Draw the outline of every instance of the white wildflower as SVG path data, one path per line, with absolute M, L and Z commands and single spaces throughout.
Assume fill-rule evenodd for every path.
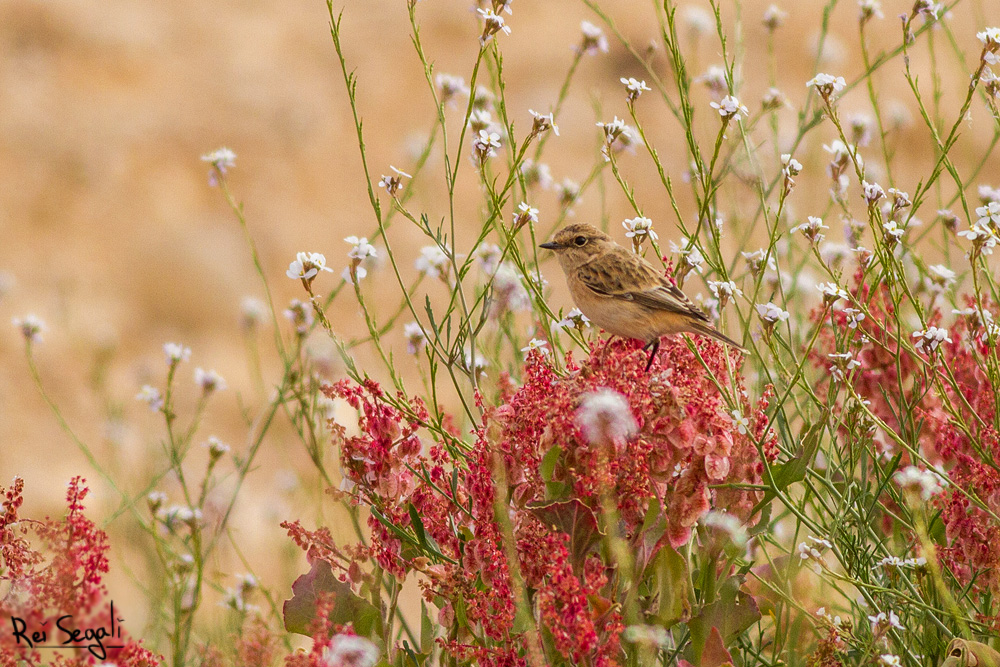
M 689 5 L 684 8 L 683 19 L 686 26 L 693 34 L 698 35 L 706 33 L 714 27 L 715 22 L 713 15 L 704 9 L 694 5 Z
M 650 91 L 651 89 L 647 86 L 645 81 L 629 77 L 630 78 L 621 78 L 620 82 L 625 85 L 627 92 L 627 97 L 628 101 L 633 102 L 645 91 Z
M 437 245 L 422 247 L 420 257 L 415 261 L 415 266 L 417 270 L 431 278 L 447 277 L 449 266 L 449 259 L 447 254 Z
M 204 445 L 208 449 L 209 453 L 210 459 L 217 460 L 230 451 L 230 447 L 215 436 L 210 436 Z
M 745 115 L 749 115 L 748 109 L 740 103 L 738 99 L 731 95 L 726 95 L 719 103 L 711 102 L 710 106 L 718 110 L 719 114 L 726 120 L 736 117 L 741 113 Z
M 532 207 L 526 202 L 521 202 L 518 206 L 518 210 L 514 213 L 513 224 L 515 230 L 520 229 L 523 225 L 528 223 L 537 224 L 539 220 L 538 215 L 538 209 Z
M 380 652 L 377 646 L 366 638 L 356 635 L 338 634 L 331 638 L 330 642 L 323 650 L 321 661 L 324 667 L 373 667 L 377 664 Z
M 695 82 L 703 83 L 706 86 L 716 99 L 720 99 L 729 93 L 729 85 L 726 77 L 727 75 L 725 68 L 717 65 L 710 65 L 704 74 L 695 78 Z
M 853 330 L 857 328 L 861 321 L 865 319 L 866 315 L 858 309 L 852 308 L 845 308 L 843 311 L 847 318 L 847 324 L 848 328 Z
M 484 29 L 480 39 L 481 46 L 485 46 L 499 32 L 509 35 L 511 32 L 511 28 L 505 24 L 505 20 L 500 16 L 491 8 L 483 9 L 478 7 L 477 11 L 482 17 L 484 21 Z
M 545 355 L 550 354 L 550 350 L 547 348 L 548 342 L 542 339 L 532 338 L 526 347 L 521 348 L 521 352 L 527 354 L 533 351 L 539 352 L 540 354 Z
M 736 284 L 735 281 L 709 281 L 708 285 L 711 292 L 719 302 L 719 307 L 724 308 L 729 301 L 737 296 L 743 297 L 743 293 Z
M 626 397 L 616 391 L 606 388 L 602 388 L 584 395 L 575 416 L 575 423 L 580 429 L 586 441 L 591 444 L 598 445 L 624 442 L 633 436 L 638 430 L 638 425 L 633 415 Z
M 554 118 L 553 113 L 545 114 L 541 114 L 529 108 L 529 113 L 533 116 L 532 134 L 535 135 L 551 130 L 557 137 L 559 134 L 559 128 L 554 122 Z
M 298 252 L 295 260 L 290 264 L 286 274 L 289 278 L 311 281 L 321 271 L 333 272 L 326 264 L 325 256 L 319 253 Z
M 649 218 L 641 217 L 636 217 L 631 219 L 627 219 L 622 222 L 622 226 L 626 229 L 626 237 L 632 240 L 634 252 L 639 252 L 642 242 L 648 238 L 654 241 L 658 239 L 657 233 L 652 230 L 652 222 Z
M 502 255 L 502 252 L 498 245 L 490 243 L 483 243 L 474 251 L 474 256 L 478 261 L 483 272 L 488 275 L 494 274 L 499 266 Z
M 783 166 L 783 171 L 787 177 L 797 176 L 802 171 L 803 167 L 801 163 L 789 154 L 782 154 L 781 159 Z
M 766 260 L 766 269 L 772 271 L 777 271 L 776 262 L 773 254 L 769 254 L 763 248 L 752 252 L 740 252 L 747 264 L 749 270 L 755 277 L 765 266 L 765 258 Z
M 744 416 L 740 410 L 732 410 L 730 414 L 734 425 L 740 434 L 745 435 L 749 432 L 749 421 L 748 417 Z
M 824 99 L 829 100 L 831 95 L 838 93 L 846 87 L 846 82 L 843 77 L 839 77 L 824 73 L 819 73 L 807 83 L 807 87 L 813 87 Z
M 816 286 L 823 296 L 824 305 L 831 305 L 841 299 L 848 300 L 849 296 L 847 292 L 836 284 L 831 282 L 832 283 L 820 283 Z
M 922 500 L 927 501 L 932 497 L 944 491 L 945 484 L 940 475 L 936 472 L 910 465 L 896 472 L 893 477 L 895 481 L 904 491 L 908 490 L 919 494 Z
M 290 303 L 287 309 L 283 311 L 283 315 L 295 326 L 297 333 L 301 336 L 307 334 L 313 323 L 314 319 L 313 308 L 309 303 L 303 302 L 297 299 L 293 299 Z M 364 277 L 364 269 L 359 267 L 358 272 L 358 278 Z
M 228 169 L 235 166 L 236 153 L 226 147 L 222 147 L 210 153 L 201 156 L 201 160 L 211 164 L 212 170 L 209 175 L 209 184 L 213 186 L 218 185 L 218 176 L 227 174 Z
M 497 155 L 497 150 L 501 148 L 500 135 L 495 132 L 490 132 L 484 129 L 479 131 L 472 141 L 473 151 L 474 155 L 481 163 Z
M 777 323 L 787 321 L 791 315 L 772 302 L 766 304 L 756 304 L 756 310 L 760 318 L 767 324 L 773 325 Z
M 943 342 L 951 343 L 948 330 L 934 326 L 930 326 L 925 330 L 916 331 L 911 334 L 912 338 L 917 339 L 915 343 L 916 348 L 930 354 L 936 350 Z
M 575 328 L 582 331 L 584 328 L 592 326 L 590 320 L 578 308 L 574 308 L 562 319 L 553 323 L 553 329 L 566 330 L 570 328 Z
M 901 624 L 898 616 L 891 610 L 887 612 L 880 612 L 875 615 L 870 615 L 867 617 L 871 624 L 873 633 L 882 633 L 890 628 L 894 628 L 898 630 L 905 630 Z
M 410 174 L 402 171 L 391 165 L 390 169 L 395 173 L 390 176 L 382 175 L 377 187 L 385 188 L 386 192 L 391 196 L 395 196 L 398 191 L 402 188 L 402 178 L 413 178 Z
M 801 232 L 811 243 L 816 244 L 820 243 L 825 237 L 821 231 L 830 228 L 823 224 L 823 220 L 815 216 L 808 216 L 807 221 L 790 229 L 790 233 Z
M 826 356 L 831 360 L 832 364 L 829 368 L 830 373 L 836 381 L 843 382 L 846 374 L 861 366 L 861 362 L 854 358 L 853 353 L 848 352 L 844 353 L 831 353 Z
M 440 92 L 442 103 L 447 103 L 457 96 L 468 96 L 471 92 L 463 77 L 451 75 L 444 73 L 438 73 L 435 78 L 435 82 Z
M 543 189 L 548 190 L 553 186 L 554 182 L 549 165 L 542 163 L 536 163 L 530 158 L 526 158 L 522 163 L 520 169 L 525 181 L 526 186 L 530 188 L 537 185 Z
M 877 183 L 870 183 L 867 181 L 862 181 L 863 191 L 863 196 L 869 206 L 873 206 L 881 199 L 885 196 L 885 192 L 881 186 Z
M 938 264 L 928 266 L 929 280 L 934 287 L 941 290 L 946 289 L 954 283 L 956 278 L 956 272 L 943 265 Z

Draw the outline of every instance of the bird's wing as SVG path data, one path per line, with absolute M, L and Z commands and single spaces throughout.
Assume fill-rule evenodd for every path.
M 635 253 L 622 248 L 596 258 L 578 269 L 578 277 L 590 290 L 600 295 L 634 302 L 654 310 L 663 310 L 688 315 L 698 320 L 709 321 L 707 315 L 687 298 L 679 289 L 664 278 L 661 273 Z

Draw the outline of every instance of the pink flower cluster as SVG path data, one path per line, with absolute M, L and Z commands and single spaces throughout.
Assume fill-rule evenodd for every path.
M 863 285 L 852 290 L 857 300 L 868 305 L 869 316 L 849 326 L 850 314 L 835 310 L 828 313 L 832 325 L 823 348 L 814 356 L 817 364 L 826 363 L 826 353 L 833 351 L 833 329 L 845 333 L 860 364 L 853 381 L 856 392 L 869 403 L 871 411 L 897 433 L 915 443 L 927 460 L 946 469 L 949 482 L 943 494 L 935 499 L 947 531 L 948 545 L 943 551 L 944 562 L 976 592 L 1000 591 L 1000 524 L 967 495 L 969 491 L 996 515 L 1000 513 L 1000 433 L 996 430 L 998 387 L 991 381 L 986 366 L 991 355 L 985 329 L 997 315 L 989 304 L 978 306 L 969 299 L 968 308 L 948 327 L 949 337 L 932 356 L 910 352 L 897 343 L 897 315 L 885 286 L 874 288 Z M 942 316 L 937 309 L 928 314 L 927 326 L 941 326 Z M 901 424 L 897 416 L 911 413 L 914 418 Z M 892 450 L 894 444 L 886 439 L 877 445 Z M 904 455 L 901 467 L 911 461 Z
M 69 484 L 67 494 L 68 513 L 63 519 L 28 520 L 19 516 L 19 509 L 23 503 L 23 479 L 16 478 L 8 489 L 0 488 L 0 589 L 7 592 L 0 600 L 0 624 L 10 629 L 13 617 L 20 618 L 26 628 L 52 628 L 54 620 L 66 615 L 72 616 L 75 628 L 109 628 L 111 623 L 107 592 L 101 578 L 108 570 L 108 536 L 83 515 L 83 501 L 89 491 L 81 477 L 74 477 Z M 10 632 L 0 635 L 0 667 L 14 667 L 25 660 L 30 664 L 41 664 L 41 654 Z M 123 648 L 108 649 L 108 660 L 122 667 L 152 667 L 162 660 L 133 640 L 125 638 Z M 82 648 L 72 653 L 63 652 L 56 657 L 56 664 L 62 667 L 81 667 L 92 664 L 92 655 Z M 33 547 L 28 535 L 33 535 L 40 548 Z
M 651 374 L 645 374 L 646 357 L 636 341 L 597 342 L 580 366 L 567 356 L 568 375 L 557 374 L 546 355 L 530 352 L 520 388 L 504 379 L 497 407 L 476 396 L 485 416 L 470 445 L 448 423 L 435 425 L 421 401 L 387 393 L 371 380 L 360 386 L 345 382 L 327 388 L 327 395 L 344 399 L 359 411 L 360 435 L 350 437 L 334 424 L 347 493 L 370 508 L 371 549 L 337 550 L 325 529 L 309 532 L 296 523 L 287 526 L 294 539 L 314 557 L 328 560 L 343 581 L 357 582 L 356 562 L 369 555 L 385 570 L 401 578 L 416 570 L 425 599 L 438 608 L 438 620 L 449 640 L 439 644 L 454 657 L 488 666 L 524 665 L 530 640 L 522 626 L 515 630 L 515 577 L 522 579 L 541 624 L 558 654 L 576 664 L 617 665 L 621 656 L 622 610 L 609 576 L 616 564 L 601 559 L 602 517 L 611 511 L 638 555 L 635 567 L 642 572 L 662 547 L 686 545 L 697 521 L 714 506 L 746 521 L 761 495 L 744 485 L 762 484 L 763 456 L 777 458 L 776 437 L 765 414 L 771 392 L 750 406 L 740 379 L 731 385 L 729 369 L 739 365 L 734 352 L 707 338 L 697 341 L 701 362 L 683 340 L 664 340 Z M 648 544 L 643 538 L 650 511 L 664 528 Z M 716 382 L 739 403 L 728 405 Z M 517 568 L 513 572 L 508 558 L 516 554 Z M 580 413 L 592 408 L 605 411 L 594 415 Z

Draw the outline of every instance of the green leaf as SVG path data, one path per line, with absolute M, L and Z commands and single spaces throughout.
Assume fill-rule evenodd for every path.
M 687 653 L 692 663 L 701 664 L 702 654 L 713 628 L 717 629 L 722 638 L 724 647 L 730 645 L 735 637 L 757 622 L 762 617 L 756 601 L 749 593 L 742 590 L 743 576 L 732 576 L 720 587 L 718 599 L 702 608 L 699 614 L 688 622 L 692 640 Z
M 312 565 L 310 571 L 296 579 L 292 586 L 293 597 L 285 601 L 283 607 L 283 617 L 286 630 L 299 634 L 308 635 L 308 628 L 315 618 L 317 601 L 321 595 L 333 596 L 333 607 L 328 618 L 332 623 L 340 625 L 351 623 L 355 631 L 359 635 L 371 638 L 381 638 L 383 625 L 380 612 L 374 605 L 353 593 L 349 584 L 341 581 L 333 572 L 330 564 L 322 560 L 315 560 Z
M 825 417 L 811 426 L 807 425 L 803 427 L 802 446 L 800 453 L 795 457 L 781 464 L 770 466 L 772 488 L 766 490 L 762 499 L 752 510 L 751 517 L 776 497 L 775 489 L 783 491 L 793 484 L 804 479 L 809 466 L 812 462 L 821 440 L 821 434 L 826 422 Z
M 553 445 L 546 453 L 539 465 L 539 473 L 542 479 L 546 482 L 552 481 L 555 468 L 563 452 L 562 448 L 557 445 Z
M 594 511 L 580 500 L 575 498 L 567 501 L 534 503 L 528 505 L 528 510 L 544 523 L 570 536 L 570 551 L 574 567 L 582 566 L 586 557 L 604 536 L 599 527 Z
M 422 653 L 431 654 L 434 648 L 434 644 L 436 624 L 429 612 L 423 599 L 421 599 L 421 627 L 420 648 Z
M 688 619 L 691 613 L 691 593 L 687 562 L 671 545 L 665 544 L 657 554 L 650 566 L 654 579 L 653 589 L 658 592 L 658 604 L 655 617 L 659 624 L 666 628 Z

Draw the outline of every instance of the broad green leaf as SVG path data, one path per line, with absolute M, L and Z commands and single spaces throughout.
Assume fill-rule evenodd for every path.
M 574 567 L 581 566 L 589 553 L 603 537 L 593 510 L 577 498 L 566 501 L 537 503 L 529 504 L 528 510 L 544 523 L 570 536 L 570 550 Z
M 699 614 L 688 622 L 688 627 L 691 633 L 691 642 L 688 652 L 688 656 L 694 664 L 700 664 L 702 653 L 713 628 L 717 629 L 722 638 L 723 646 L 729 646 L 735 637 L 757 622 L 761 616 L 756 600 L 748 593 L 740 589 L 745 577 L 739 576 L 732 576 L 719 589 L 719 597 L 713 602 L 703 607 Z
M 691 613 L 691 594 L 687 563 L 685 559 L 667 543 L 659 551 L 650 566 L 654 579 L 653 589 L 658 592 L 658 603 L 655 617 L 659 624 L 666 628 L 688 619 Z
M 317 601 L 322 594 L 334 597 L 333 607 L 329 617 L 332 623 L 341 625 L 351 623 L 357 634 L 372 638 L 381 637 L 382 627 L 382 619 L 379 611 L 369 602 L 353 593 L 348 583 L 340 581 L 327 561 L 315 560 L 309 572 L 299 577 L 292 585 L 293 598 L 285 601 L 283 607 L 283 615 L 286 631 L 307 635 L 309 626 L 315 618 Z

